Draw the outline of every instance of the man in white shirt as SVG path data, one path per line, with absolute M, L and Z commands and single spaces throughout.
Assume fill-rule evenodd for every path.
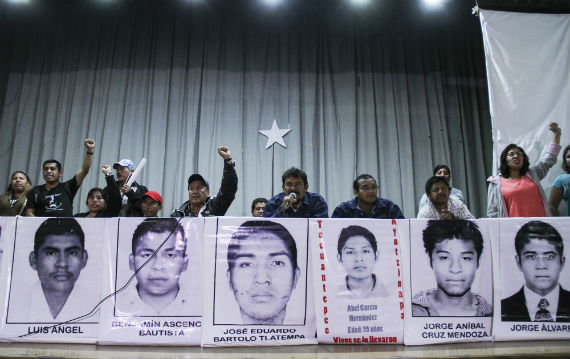
M 426 181 L 425 190 L 426 194 L 429 200 L 429 203 L 421 208 L 418 214 L 417 218 L 446 219 L 474 219 L 474 217 L 469 211 L 464 203 L 454 198 L 450 197 L 450 187 L 447 181 L 444 177 L 433 176 Z
M 519 321 L 523 322 L 538 321 L 570 322 L 570 293 L 559 285 L 559 277 L 565 263 L 564 246 L 562 239 L 558 231 L 550 224 L 540 221 L 530 221 L 520 228 L 515 237 L 516 261 L 519 269 L 523 274 L 526 283 L 517 293 L 501 301 L 501 311 L 502 321 Z

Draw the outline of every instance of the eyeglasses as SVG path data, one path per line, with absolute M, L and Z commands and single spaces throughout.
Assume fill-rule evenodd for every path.
M 523 153 L 519 151 L 511 151 L 513 152 L 509 152 L 508 151 L 507 156 L 511 158 L 514 157 L 523 157 Z
M 284 186 L 289 189 L 298 189 L 303 187 L 304 185 L 305 184 L 301 182 L 293 183 L 288 183 L 290 182 L 286 183 L 285 184 Z
M 359 187 L 359 190 L 364 191 L 376 191 L 378 188 L 379 187 L 375 185 L 373 186 L 363 186 Z

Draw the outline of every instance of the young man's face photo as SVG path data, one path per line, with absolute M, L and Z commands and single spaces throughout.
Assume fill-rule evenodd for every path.
M 360 279 L 366 278 L 372 274 L 377 260 L 377 254 L 372 247 L 369 241 L 363 235 L 358 235 L 349 238 L 342 247 L 341 253 L 338 257 L 339 260 L 343 265 L 349 277 Z
M 172 234 L 169 239 L 170 231 L 164 232 L 148 232 L 143 234 L 137 243 L 135 254 L 130 254 L 129 263 L 131 271 L 136 271 L 157 251 L 156 255 L 136 274 L 139 294 L 143 297 L 145 294 L 151 296 L 161 296 L 178 292 L 179 285 L 178 284 L 181 273 L 187 269 L 188 263 L 188 258 L 185 254 L 186 246 L 183 238 L 180 233 Z M 165 240 L 164 246 L 160 247 Z
M 245 321 L 258 322 L 267 322 L 284 313 L 292 291 L 295 287 L 298 279 L 299 270 L 293 267 L 290 253 L 282 239 L 271 233 L 261 233 L 252 234 L 249 238 L 240 241 L 240 248 L 236 251 L 235 266 L 227 271 L 230 285 Z
M 85 267 L 88 258 L 87 251 L 84 251 L 77 235 L 47 235 L 43 243 L 38 249 L 37 253 L 32 252 L 29 259 L 31 267 L 36 270 L 44 292 L 48 292 L 63 293 L 71 291 L 80 274 L 81 270 Z
M 519 268 L 524 276 L 527 287 L 539 295 L 545 295 L 549 293 L 558 285 L 560 273 L 564 264 L 565 258 L 560 256 L 554 245 L 545 240 L 537 239 L 531 239 L 529 243 L 525 245 L 521 251 L 520 256 L 516 256 L 516 260 Z
M 462 296 L 470 290 L 477 268 L 477 253 L 473 242 L 454 238 L 445 240 L 436 244 L 431 255 L 431 265 L 439 288 L 449 296 Z

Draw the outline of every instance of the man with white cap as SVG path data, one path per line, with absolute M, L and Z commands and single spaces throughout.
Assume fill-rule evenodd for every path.
M 122 159 L 119 161 L 114 163 L 113 167 L 116 171 L 117 180 L 116 182 L 121 191 L 122 197 L 122 202 L 121 209 L 118 216 L 125 217 L 143 217 L 144 215 L 141 208 L 144 194 L 148 192 L 148 188 L 134 181 L 129 187 L 126 183 L 134 170 L 135 170 L 135 165 L 133 161 L 129 159 Z M 105 190 L 108 190 L 106 186 Z
M 210 197 L 210 190 L 209 183 L 199 174 L 192 174 L 188 180 L 188 188 L 189 200 L 185 202 L 171 213 L 171 217 L 181 217 L 190 216 L 194 217 L 217 216 L 224 216 L 236 195 L 238 179 L 235 169 L 235 164 L 232 160 L 229 148 L 221 145 L 218 149 L 218 154 L 224 159 L 224 166 L 221 186 L 216 196 Z

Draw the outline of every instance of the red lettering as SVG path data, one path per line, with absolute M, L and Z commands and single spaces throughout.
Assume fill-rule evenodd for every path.
M 392 225 L 396 225 L 397 224 L 395 219 L 392 219 Z
M 324 253 L 320 253 L 320 259 L 323 260 L 325 259 Z
M 398 239 L 396 238 L 394 238 L 394 245 L 398 245 Z
M 329 328 L 325 328 L 325 334 L 329 334 Z
M 317 220 L 318 226 L 320 229 L 322 226 L 322 220 Z
M 402 276 L 401 275 L 400 272 L 400 268 L 398 268 L 398 277 Z
M 397 265 L 397 266 L 401 266 L 400 265 L 399 259 L 396 259 Z
M 401 313 L 401 319 L 404 319 L 404 313 Z
M 325 316 L 326 316 L 328 312 L 328 308 L 326 306 L 323 308 L 323 312 Z
M 395 248 L 395 253 L 398 257 L 399 254 L 398 253 L 398 248 Z
M 321 264 L 321 270 L 324 271 L 325 269 L 325 264 Z
M 328 317 L 325 317 L 324 320 L 325 324 L 328 324 L 329 322 Z
M 399 298 L 403 298 L 403 292 L 401 291 L 400 290 L 398 294 Z
M 323 238 L 324 237 L 323 232 L 319 232 L 318 234 L 318 238 Z
M 326 284 L 323 284 L 323 292 L 326 293 Z
M 404 303 L 402 302 L 400 302 L 400 309 L 402 310 L 404 307 Z
M 398 281 L 398 287 L 402 287 L 402 281 Z
M 321 277 L 323 282 L 326 281 L 326 276 L 324 273 Z
M 326 303 L 327 301 L 327 296 L 323 296 L 323 302 Z
M 396 237 L 396 235 L 397 229 L 395 228 L 393 228 L 394 237 Z
M 324 248 L 324 245 L 321 241 L 319 244 L 319 248 L 322 249 Z

